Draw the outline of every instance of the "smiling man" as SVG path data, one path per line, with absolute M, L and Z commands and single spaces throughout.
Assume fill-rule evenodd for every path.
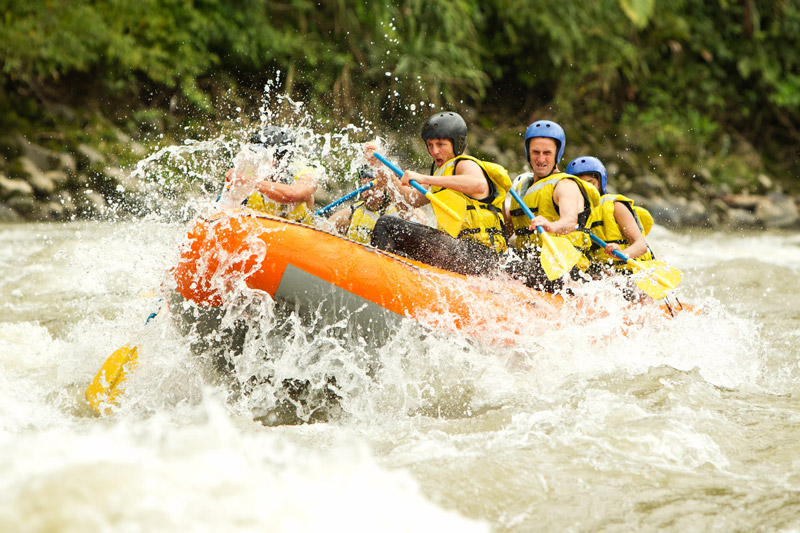
M 453 233 L 454 237 L 443 231 L 388 215 L 382 216 L 375 225 L 371 244 L 375 247 L 456 272 L 472 275 L 484 275 L 492 273 L 496 267 L 499 256 L 507 247 L 501 210 L 510 182 L 506 170 L 499 165 L 483 161 L 464 154 L 467 146 L 467 125 L 459 113 L 443 112 L 433 116 L 423 125 L 421 136 L 433 161 L 430 175 L 407 170 L 397 184 L 406 201 L 415 208 L 430 203 L 426 196 L 409 186 L 411 179 L 427 187 L 434 195 L 453 208 L 460 206 L 464 213 Z M 434 209 L 440 229 L 452 226 L 452 221 L 438 218 L 449 216 Z
M 566 140 L 563 128 L 557 123 L 546 120 L 539 120 L 530 124 L 525 133 L 525 153 L 533 173 L 521 175 L 515 183 L 517 191 L 534 215 L 533 220 L 529 220 L 517 203 L 509 200 L 507 207 L 507 217 L 514 229 L 516 251 L 527 263 L 522 269 L 512 265 L 512 274 L 523 279 L 529 285 L 553 292 L 561 288 L 560 280 L 550 282 L 545 275 L 539 262 L 539 255 L 543 242 L 536 228 L 541 225 L 547 233 L 565 236 L 573 246 L 584 254 L 576 269 L 584 272 L 590 265 L 588 254 L 591 247 L 591 242 L 586 225 L 591 211 L 599 202 L 599 192 L 576 176 L 560 172 L 558 165 L 563 156 Z M 578 276 L 578 271 L 573 271 L 573 277 Z

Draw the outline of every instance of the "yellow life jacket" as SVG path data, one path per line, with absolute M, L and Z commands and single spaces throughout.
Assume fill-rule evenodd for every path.
M 559 210 L 553 200 L 554 189 L 562 179 L 570 179 L 578 185 L 584 200 L 584 209 L 578 213 L 578 228 L 574 231 L 564 235 L 584 256 L 577 265 L 579 269 L 585 270 L 590 266 L 589 253 L 591 246 L 591 239 L 588 233 L 587 224 L 593 209 L 599 204 L 599 193 L 595 188 L 577 177 L 564 173 L 558 173 L 533 182 L 533 174 L 529 173 L 521 176 L 515 184 L 516 189 L 526 205 L 530 208 L 534 216 L 540 215 L 551 221 L 557 221 L 560 217 Z M 541 248 L 543 242 L 537 231 L 528 229 L 531 221 L 516 201 L 512 198 L 509 205 L 509 211 L 514 233 L 516 235 L 515 246 L 518 250 L 525 250 L 533 248 Z
M 248 196 L 245 201 L 245 205 L 254 210 L 263 212 L 294 221 L 309 225 L 314 225 L 314 221 L 313 212 L 305 202 L 293 203 L 281 203 L 273 200 L 256 190 Z M 301 169 L 294 177 L 291 182 L 295 181 L 308 173 L 313 171 L 313 167 L 307 166 Z
M 451 191 L 466 199 L 466 215 L 457 238 L 462 239 L 471 239 L 497 252 L 502 252 L 506 250 L 507 244 L 503 228 L 502 206 L 507 193 L 511 186 L 511 182 L 506 169 L 499 164 L 483 161 L 467 155 L 459 155 L 445 163 L 435 172 L 435 176 L 447 176 L 455 174 L 456 166 L 459 161 L 466 160 L 474 161 L 482 170 L 485 176 L 489 181 L 494 194 L 488 203 L 473 198 L 465 194 L 455 191 Z M 444 189 L 434 185 L 431 190 L 434 194 Z
M 624 250 L 630 246 L 614 216 L 615 202 L 620 202 L 631 211 L 636 223 L 643 235 L 648 235 L 653 225 L 653 217 L 647 210 L 639 206 L 635 206 L 633 200 L 620 194 L 605 194 L 600 199 L 600 204 L 593 210 L 589 223 L 589 228 L 592 233 L 607 243 L 616 243 Z M 615 268 L 622 270 L 629 270 L 626 264 L 618 258 L 610 256 L 605 252 L 604 248 L 594 245 L 591 252 L 592 261 L 603 264 L 613 264 Z M 649 248 L 647 252 L 636 260 L 648 261 L 654 258 Z
M 391 203 L 378 211 L 369 210 L 365 205 L 363 200 L 353 205 L 349 226 L 346 233 L 347 238 L 360 243 L 366 244 L 370 243 L 373 230 L 379 217 L 385 214 L 395 213 L 398 211 L 395 204 Z

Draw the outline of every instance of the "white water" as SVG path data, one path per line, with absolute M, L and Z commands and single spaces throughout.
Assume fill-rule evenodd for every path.
M 268 427 L 252 420 L 257 397 L 232 399 L 207 360 L 193 356 L 166 309 L 146 327 L 143 320 L 154 308 L 183 233 L 183 223 L 86 223 L 56 225 L 8 225 L 0 227 L 2 284 L 0 311 L 0 531 L 250 531 L 315 531 L 332 526 L 353 531 L 710 530 L 796 530 L 800 525 L 798 373 L 798 235 L 673 234 L 658 228 L 653 237 L 662 256 L 686 272 L 681 299 L 701 305 L 705 312 L 657 322 L 632 335 L 591 342 L 616 325 L 606 320 L 521 335 L 517 347 L 486 346 L 473 340 L 405 324 L 385 346 L 375 348 L 335 335 L 310 336 L 311 327 L 282 317 L 281 334 L 258 344 L 297 372 L 299 363 L 345 378 L 341 409 L 325 423 Z M 142 356 L 119 410 L 108 418 L 95 417 L 81 395 L 106 356 L 126 341 L 138 345 Z M 381 362 L 373 379 L 365 374 L 369 357 Z
M 347 322 L 310 324 L 278 309 L 261 293 L 242 289 L 228 302 L 227 325 L 241 318 L 249 327 L 233 380 L 218 373 L 208 352 L 190 345 L 213 338 L 178 328 L 180 309 L 166 302 L 187 214 L 203 207 L 176 199 L 157 216 L 133 222 L 0 225 L 0 531 L 632 531 L 799 531 L 800 523 L 800 424 L 798 347 L 800 236 L 793 233 L 672 233 L 657 226 L 649 238 L 658 256 L 686 272 L 679 296 L 704 311 L 667 320 L 656 318 L 625 336 L 619 314 L 589 320 L 567 316 L 558 330 L 534 324 L 507 346 L 428 329 L 407 321 L 381 346 L 347 335 Z M 140 348 L 139 367 L 132 372 L 119 408 L 107 417 L 96 417 L 83 397 L 86 386 L 110 353 L 127 342 Z M 336 406 L 299 405 L 295 417 L 326 422 L 284 425 L 273 413 L 287 393 L 272 384 L 298 377 L 322 388 L 333 375 L 341 398 Z M 613 311 L 622 302 L 603 285 L 586 288 L 586 297 Z M 207 208 L 217 194 L 213 185 L 198 203 Z M 220 177 L 220 164 L 199 175 Z M 323 153 L 336 151 L 328 136 Z M 145 326 L 147 315 L 160 309 L 158 316 Z M 250 376 L 272 379 L 244 384 Z M 161 202 L 149 192 L 148 206 Z

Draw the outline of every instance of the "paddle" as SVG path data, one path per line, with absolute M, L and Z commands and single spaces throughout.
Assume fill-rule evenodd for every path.
M 456 238 L 460 232 L 466 212 L 466 202 L 463 197 L 451 190 L 445 189 L 437 193 L 439 196 L 424 188 L 415 180 L 410 180 L 410 184 L 430 201 L 439 225 L 449 234 Z M 404 173 L 401 169 L 377 152 L 372 154 L 388 167 L 400 178 Z M 450 205 L 441 200 L 440 196 L 447 198 Z M 455 205 L 455 209 L 451 207 Z
M 313 213 L 318 216 L 323 216 L 335 207 L 347 201 L 361 193 L 371 188 L 375 185 L 377 180 L 372 180 L 372 181 L 343 196 L 325 207 L 318 210 Z
M 548 279 L 553 280 L 560 278 L 562 275 L 570 271 L 581 258 L 582 254 L 565 238 L 560 236 L 551 235 L 544 231 L 543 226 L 537 226 L 537 230 L 541 237 L 545 245 L 540 256 L 540 261 Z M 533 221 L 534 215 L 513 187 L 508 192 L 520 206 L 529 219 Z
M 647 276 L 635 282 L 639 288 L 654 299 L 660 299 L 666 296 L 667 291 L 674 289 L 679 283 L 683 276 L 683 272 L 675 268 L 660 261 L 638 261 L 631 258 L 619 250 L 614 250 L 613 255 L 624 261 L 629 265 L 640 271 L 648 271 Z M 595 235 L 590 234 L 592 241 L 604 248 L 608 244 Z
M 126 344 L 110 354 L 86 390 L 85 397 L 94 411 L 101 415 L 109 414 L 110 410 L 109 406 L 101 411 L 100 404 L 117 405 L 117 399 L 125 390 L 119 386 L 127 379 L 126 372 L 136 368 L 138 361 L 138 347 Z M 151 313 L 146 320 L 145 325 L 159 313 L 160 308 L 156 311 Z

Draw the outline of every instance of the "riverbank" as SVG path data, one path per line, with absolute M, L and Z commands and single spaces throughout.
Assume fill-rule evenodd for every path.
M 134 161 L 146 156 L 149 152 L 145 145 L 118 131 L 114 134 L 114 150 L 109 151 L 86 143 L 78 143 L 57 151 L 31 141 L 20 134 L 3 138 L 2 143 L 6 159 L 0 170 L 0 222 L 57 221 L 102 217 L 110 213 L 109 207 L 113 205 L 115 215 L 127 215 L 144 186 L 140 179 L 131 177 L 132 164 L 125 165 L 124 161 Z M 653 172 L 637 174 L 631 166 L 624 172 L 613 162 L 608 164 L 609 176 L 616 176 L 609 190 L 629 196 L 652 213 L 657 224 L 672 228 L 703 227 L 722 229 L 779 229 L 800 228 L 800 197 L 788 194 L 768 176 L 760 174 L 754 189 L 734 193 L 728 185 L 714 185 L 708 171 L 701 168 L 691 179 L 690 191 L 676 194 L 670 184 L 676 180 L 668 174 L 662 176 Z M 517 155 L 511 148 L 500 149 L 491 137 L 484 135 L 483 142 L 476 143 L 481 156 L 494 160 L 507 167 L 512 175 L 516 175 Z

